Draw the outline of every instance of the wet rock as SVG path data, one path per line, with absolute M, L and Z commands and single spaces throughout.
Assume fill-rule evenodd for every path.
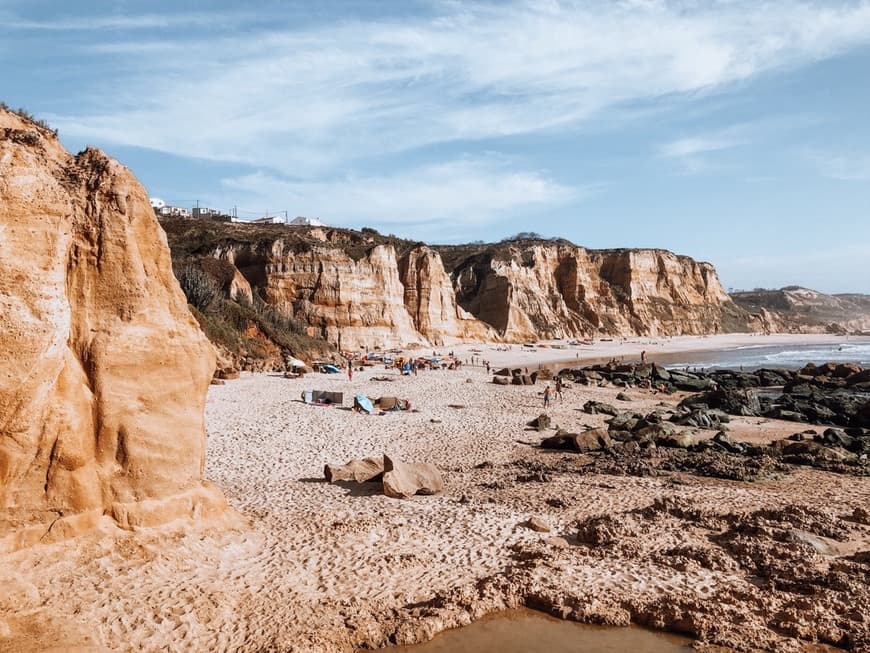
M 757 395 L 750 390 L 744 390 L 732 388 L 720 388 L 686 398 L 680 403 L 680 407 L 688 410 L 703 409 L 718 409 L 731 415 L 750 416 L 757 416 L 761 414 L 761 405 Z
M 424 495 L 440 494 L 443 490 L 443 480 L 440 472 L 434 465 L 425 463 L 412 464 L 402 463 L 385 455 L 383 459 L 384 467 L 383 485 L 385 495 L 392 498 L 408 498 L 417 494 Z

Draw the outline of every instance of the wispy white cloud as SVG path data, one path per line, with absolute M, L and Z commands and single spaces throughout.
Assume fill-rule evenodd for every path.
M 870 156 L 865 155 L 857 156 L 849 156 L 822 154 L 815 153 L 809 156 L 815 164 L 821 175 L 828 178 L 846 181 L 870 181 Z
M 674 158 L 689 157 L 709 152 L 718 151 L 731 148 L 741 144 L 745 141 L 740 140 L 723 136 L 698 136 L 681 138 L 667 143 L 660 148 L 660 154 L 665 157 L 670 158 Z
M 202 13 L 141 14 L 121 14 L 85 17 L 71 17 L 40 20 L 27 20 L 4 16 L 3 28 L 9 30 L 36 30 L 57 32 L 100 31 L 110 30 L 131 31 L 201 26 L 212 26 L 237 24 L 243 14 L 222 14 L 214 12 L 204 12 Z
M 256 173 L 223 180 L 222 184 L 234 201 L 243 201 L 261 206 L 292 206 L 299 214 L 319 216 L 334 224 L 357 225 L 366 221 L 379 224 L 403 223 L 410 224 L 438 221 L 441 226 L 486 224 L 515 210 L 529 205 L 550 205 L 581 197 L 595 189 L 571 189 L 551 180 L 542 171 L 512 170 L 505 162 L 484 158 L 480 159 L 464 159 L 412 169 L 388 176 L 353 176 L 327 181 L 305 181 L 283 179 L 262 171 Z
M 366 158 L 441 143 L 572 128 L 609 111 L 669 97 L 682 98 L 719 89 L 780 68 L 797 66 L 835 55 L 870 39 L 870 2 L 836 4 L 791 0 L 772 2 L 730 0 L 708 3 L 654 1 L 593 2 L 516 0 L 507 4 L 445 2 L 436 5 L 437 15 L 340 23 L 298 29 L 284 28 L 276 15 L 271 31 L 252 31 L 244 37 L 171 40 L 114 43 L 97 47 L 112 50 L 113 64 L 126 66 L 127 75 L 88 90 L 94 110 L 49 118 L 66 134 L 87 139 L 147 147 L 179 155 L 248 163 L 299 176 L 313 175 Z M 674 155 L 723 148 L 728 142 L 698 138 L 671 145 Z
M 817 125 L 822 121 L 819 117 L 811 114 L 796 114 L 759 119 L 751 122 L 745 122 L 683 136 L 659 145 L 657 151 L 659 157 L 672 160 L 680 167 L 681 171 L 692 174 L 704 172 L 717 167 L 712 161 L 712 157 L 715 153 L 745 146 L 757 146 L 779 134 Z

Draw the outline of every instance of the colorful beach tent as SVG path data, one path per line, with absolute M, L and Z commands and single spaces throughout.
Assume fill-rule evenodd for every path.
M 320 366 L 323 373 L 329 373 L 331 374 L 340 372 L 340 370 L 337 366 L 329 364 L 325 364 Z

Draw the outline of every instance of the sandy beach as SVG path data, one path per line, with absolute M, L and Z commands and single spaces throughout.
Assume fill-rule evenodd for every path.
M 626 625 L 631 622 L 674 631 L 702 633 L 711 641 L 809 651 L 796 637 L 834 639 L 845 632 L 868 644 L 868 592 L 833 590 L 809 602 L 797 591 L 760 589 L 751 573 L 716 543 L 715 535 L 739 516 L 765 510 L 771 520 L 797 514 L 816 547 L 795 549 L 805 564 L 820 571 L 835 567 L 841 556 L 870 549 L 870 526 L 841 519 L 870 504 L 870 480 L 805 469 L 749 484 L 668 471 L 651 477 L 597 472 L 588 456 L 539 449 L 541 435 L 525 425 L 542 411 L 541 386 L 495 386 L 480 366 L 402 377 L 379 366 L 353 376 L 312 374 L 296 380 L 268 374 L 248 374 L 210 390 L 207 406 L 208 438 L 205 477 L 222 487 L 231 505 L 244 517 L 232 526 L 182 523 L 130 533 L 107 528 L 69 542 L 38 546 L 8 555 L 0 563 L 0 649 L 41 651 L 49 641 L 61 650 L 275 651 L 343 651 L 417 642 L 496 610 L 525 604 L 557 616 L 587 622 Z M 323 465 L 386 453 L 406 462 L 432 462 L 443 472 L 444 494 L 396 501 L 383 495 L 380 484 L 325 483 Z M 554 423 L 567 429 L 601 425 L 608 416 L 584 414 L 579 408 L 589 399 L 613 401 L 617 389 L 574 386 L 548 411 Z M 730 435 L 738 440 L 766 441 L 802 430 L 801 424 L 736 417 Z M 414 411 L 368 416 L 348 409 L 354 394 L 408 398 Z M 503 352 L 471 346 L 453 348 L 461 356 L 480 348 L 493 365 L 530 365 L 554 360 L 565 351 Z M 612 543 L 596 547 L 578 541 L 578 525 L 595 518 L 611 519 Z M 759 336 L 671 339 L 661 349 L 738 346 Z M 344 392 L 344 408 L 306 405 L 299 398 L 306 388 Z M 624 408 L 648 413 L 664 399 L 635 388 Z M 632 354 L 651 342 L 596 345 L 594 355 Z M 524 525 L 533 516 L 547 522 L 551 532 L 536 532 Z M 684 394 L 663 398 L 673 406 Z
M 640 360 L 641 352 L 645 352 L 650 361 L 669 360 L 676 356 L 692 353 L 718 351 L 744 347 L 838 344 L 846 342 L 870 342 L 870 337 L 811 334 L 723 334 L 721 335 L 658 337 L 642 338 L 616 338 L 608 340 L 596 340 L 590 345 L 569 345 L 567 341 L 542 341 L 543 347 L 528 348 L 521 345 L 487 344 L 458 345 L 438 348 L 437 352 L 453 351 L 464 360 L 474 355 L 490 361 L 494 367 L 508 366 L 535 367 L 609 360 L 613 358 L 634 361 Z

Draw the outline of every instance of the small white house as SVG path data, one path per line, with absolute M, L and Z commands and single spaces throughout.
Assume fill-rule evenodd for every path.
M 286 219 L 282 216 L 265 216 L 250 221 L 251 223 L 258 224 L 284 224 Z
M 166 205 L 158 209 L 159 214 L 164 216 L 181 217 L 185 218 L 190 217 L 190 210 L 185 208 Z
M 289 224 L 293 226 L 323 227 L 327 225 L 317 218 L 313 218 L 298 216 L 292 220 Z
M 152 197 L 149 198 L 151 207 L 157 211 L 158 211 L 166 206 L 165 201 L 159 198 Z

